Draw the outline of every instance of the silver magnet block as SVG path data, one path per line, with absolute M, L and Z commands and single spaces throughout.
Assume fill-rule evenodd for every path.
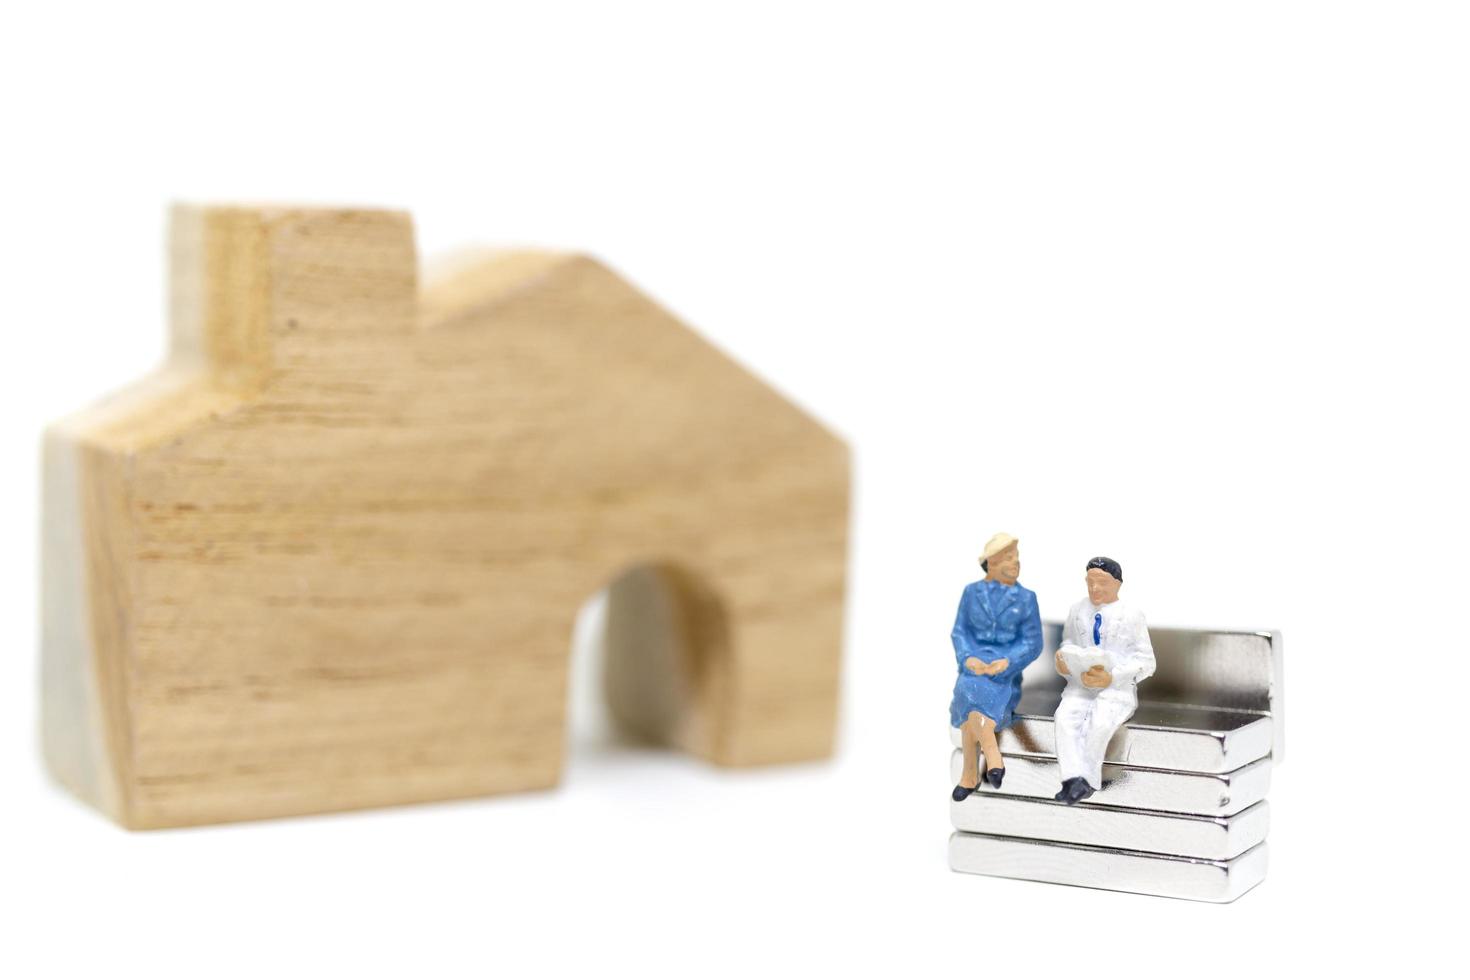
M 1105 764 L 1103 771 L 1103 786 L 1088 801 L 1093 804 L 1209 816 L 1230 816 L 1266 798 L 1271 772 L 1271 758 L 1264 758 L 1228 773 L 1196 773 Z M 977 792 L 983 794 L 1001 794 L 1050 800 L 1060 788 L 1062 778 L 1055 760 L 1011 755 L 1006 760 L 1006 775 L 999 791 L 984 784 Z M 952 784 L 958 784 L 963 761 L 961 751 L 952 752 L 950 779 Z
M 1120 729 L 1109 744 L 1105 758 L 1108 762 L 1195 772 L 1228 772 L 1271 753 L 1274 730 L 1272 718 L 1263 714 L 1143 701 L 1130 721 Z M 1055 756 L 1054 715 L 1061 694 L 1057 690 L 1043 690 L 1024 694 L 1012 725 L 998 734 L 1001 753 Z M 960 746 L 960 729 L 950 728 L 952 746 Z
M 1269 752 L 1279 764 L 1284 756 L 1283 642 L 1280 632 L 1190 629 L 1150 626 L 1149 631 L 1157 662 L 1156 673 L 1139 686 L 1141 704 L 1129 726 L 1218 733 L 1241 744 L 1220 749 L 1229 757 L 1213 762 L 1210 748 L 1202 744 L 1179 748 L 1149 744 L 1123 748 L 1130 756 L 1115 761 L 1194 771 L 1228 771 Z M 1043 623 L 1043 654 L 1023 672 L 1024 696 L 1017 712 L 1040 719 L 1051 719 L 1066 681 L 1055 671 L 1053 655 L 1061 639 L 1061 623 Z M 1032 742 L 1001 750 L 1049 755 L 1050 731 L 1036 730 Z M 1271 732 L 1266 753 L 1259 750 L 1264 728 Z M 1149 753 L 1141 758 L 1131 754 L 1140 750 Z M 1266 726 L 1253 725 L 1263 719 Z
M 1263 880 L 1267 865 L 1267 845 L 1263 842 L 1229 860 L 1206 860 L 1117 849 L 957 832 L 950 837 L 949 861 L 953 871 L 1228 904 Z
M 1069 806 L 1049 800 L 1028 799 L 981 791 L 950 805 L 953 827 L 966 832 L 1042 840 L 1218 860 L 1230 859 L 1265 841 L 1269 825 L 1269 805 L 1264 800 L 1226 818 L 1167 813 L 1086 803 Z

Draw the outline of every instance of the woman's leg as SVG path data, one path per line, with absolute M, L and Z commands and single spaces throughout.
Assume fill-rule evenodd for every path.
M 968 789 L 975 789 L 979 783 L 978 758 L 979 754 L 977 750 L 982 738 L 984 717 L 978 712 L 972 710 L 961 727 L 961 739 L 963 758 L 963 765 L 959 786 Z
M 979 735 L 979 743 L 985 759 L 987 770 L 1004 769 L 1004 761 L 999 749 L 996 736 L 995 721 L 981 716 L 982 723 Z

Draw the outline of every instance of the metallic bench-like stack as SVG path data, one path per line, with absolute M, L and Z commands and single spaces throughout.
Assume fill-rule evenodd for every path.
M 1269 813 L 1266 798 L 1272 767 L 1283 758 L 1283 717 L 1280 634 L 1150 628 L 1158 665 L 1155 675 L 1139 686 L 1140 708 L 1109 744 L 1102 788 L 1086 802 L 1069 807 L 1052 800 L 1061 783 L 1054 754 L 1053 719 L 1064 681 L 1055 671 L 1052 655 L 1060 639 L 1060 625 L 1047 623 L 1045 652 L 1024 674 L 1024 694 L 1013 725 L 999 737 L 1007 772 L 1000 790 L 984 785 L 963 802 L 951 803 L 950 866 L 956 871 L 1214 902 L 1231 902 L 1265 878 Z M 961 759 L 958 749 L 952 755 L 951 785 L 958 781 Z M 959 745 L 959 730 L 951 729 L 953 744 Z

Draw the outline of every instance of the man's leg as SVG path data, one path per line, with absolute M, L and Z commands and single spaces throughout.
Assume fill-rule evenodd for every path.
M 1095 790 L 1102 787 L 1102 767 L 1108 744 L 1118 728 L 1132 716 L 1137 707 L 1136 694 L 1104 690 L 1096 698 L 1085 741 L 1086 769 L 1083 774 Z
M 1088 773 L 1085 765 L 1086 755 L 1086 737 L 1095 698 L 1082 694 L 1073 694 L 1069 689 L 1063 696 L 1054 716 L 1055 746 L 1062 782 L 1075 777 L 1086 777 Z

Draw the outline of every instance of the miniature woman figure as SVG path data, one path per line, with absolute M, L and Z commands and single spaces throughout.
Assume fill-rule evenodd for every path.
M 1020 570 L 1017 538 L 999 532 L 986 543 L 980 563 L 986 578 L 965 586 L 951 636 L 959 669 L 950 711 L 952 726 L 960 728 L 964 762 L 960 780 L 951 797 L 960 802 L 976 790 L 982 781 L 977 756 L 983 752 L 985 763 L 984 781 L 999 789 L 1006 771 L 995 734 L 1011 724 L 1013 712 L 1021 696 L 1022 671 L 1039 656 L 1042 649 L 1042 630 L 1036 594 L 1017 584 Z
M 1143 612 L 1118 600 L 1123 574 L 1120 565 L 1108 557 L 1091 558 L 1086 567 L 1087 597 L 1073 606 L 1064 625 L 1062 643 L 1055 656 L 1056 669 L 1068 680 L 1055 715 L 1056 751 L 1063 785 L 1054 798 L 1068 806 L 1086 799 L 1102 786 L 1102 765 L 1107 745 L 1115 731 L 1132 716 L 1137 707 L 1137 684 L 1154 673 L 1156 662 Z

